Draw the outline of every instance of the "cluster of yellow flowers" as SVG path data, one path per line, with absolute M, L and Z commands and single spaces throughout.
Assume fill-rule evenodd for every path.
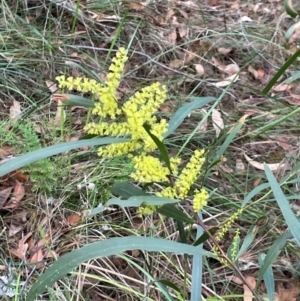
M 159 83 L 155 83 L 142 89 L 129 98 L 121 107 L 116 98 L 117 89 L 120 83 L 125 64 L 128 58 L 126 48 L 120 48 L 117 53 L 110 67 L 105 84 L 98 83 L 93 79 L 59 76 L 56 78 L 61 89 L 76 90 L 84 93 L 88 92 L 92 93 L 94 99 L 99 100 L 93 109 L 92 114 L 105 118 L 109 117 L 115 121 L 107 122 L 102 120 L 98 123 L 89 123 L 85 126 L 85 130 L 90 134 L 113 136 L 117 137 L 122 136 L 127 136 L 131 138 L 131 142 L 114 144 L 99 148 L 98 155 L 103 157 L 110 158 L 135 152 L 139 154 L 132 158 L 135 170 L 131 175 L 134 180 L 145 183 L 154 182 L 165 182 L 169 180 L 170 176 L 177 176 L 178 172 L 178 167 L 181 162 L 180 158 L 170 158 L 171 170 L 161 164 L 161 160 L 146 154 L 153 151 L 158 147 L 143 126 L 146 123 L 150 125 L 151 133 L 161 141 L 163 140 L 163 134 L 167 132 L 168 124 L 165 119 L 158 120 L 155 114 L 162 103 L 166 100 L 167 94 L 167 90 L 166 86 Z M 168 187 L 156 195 L 165 197 L 183 199 L 187 197 L 191 187 L 198 177 L 204 161 L 203 155 L 205 151 L 195 151 L 190 161 L 183 170 L 179 176 L 173 187 Z M 194 210 L 197 212 L 206 205 L 208 197 L 208 192 L 204 189 L 194 191 Z M 151 210 L 151 206 L 144 209 L 149 213 Z
M 160 192 L 156 193 L 157 196 L 179 199 L 184 199 L 187 197 L 192 185 L 193 185 L 199 176 L 205 159 L 203 158 L 204 150 L 196 150 L 187 165 L 182 171 L 172 187 L 168 186 Z M 163 182 L 167 181 L 169 176 L 171 176 L 171 172 L 168 168 L 164 167 L 158 159 L 150 156 L 141 156 L 133 159 L 135 166 L 135 172 L 131 174 L 132 178 L 140 182 Z M 206 206 L 209 194 L 203 187 L 201 190 L 195 189 L 193 192 L 193 208 L 195 212 L 199 211 L 205 206 Z M 172 175 L 178 174 L 178 166 L 181 161 L 179 158 L 171 158 L 170 160 L 172 171 Z M 145 214 L 142 207 L 137 211 L 141 214 Z M 149 207 L 143 207 L 148 211 L 149 211 Z M 173 170 L 175 170 L 175 174 L 174 174 Z
M 92 111 L 92 114 L 102 117 L 109 117 L 112 119 L 119 117 L 121 121 L 111 123 L 102 121 L 99 123 L 90 123 L 85 126 L 85 130 L 90 134 L 117 136 L 126 136 L 131 137 L 131 142 L 106 146 L 99 149 L 98 155 L 104 157 L 110 158 L 140 150 L 147 152 L 152 151 L 156 149 L 156 145 L 144 128 L 143 125 L 147 122 L 151 127 L 151 131 L 159 140 L 163 140 L 163 135 L 167 130 L 168 125 L 165 119 L 158 121 L 154 114 L 162 103 L 166 100 L 167 94 L 167 88 L 159 83 L 155 83 L 135 93 L 124 105 L 120 107 L 116 99 L 116 92 L 119 85 L 125 64 L 128 58 L 125 48 L 120 48 L 117 53 L 110 67 L 105 85 L 98 83 L 95 80 L 77 77 L 76 79 L 71 77 L 59 76 L 56 79 L 59 83 L 60 88 L 72 89 L 83 92 L 91 92 L 94 98 L 99 100 Z
M 192 186 L 195 182 L 199 176 L 201 171 L 202 166 L 205 160 L 203 156 L 204 154 L 204 150 L 196 150 L 190 160 L 186 166 L 182 171 L 178 178 L 174 184 L 174 187 L 168 187 L 156 195 L 160 196 L 178 199 L 182 199 L 186 198 Z M 209 197 L 208 193 L 204 188 L 200 190 L 195 189 L 193 193 L 194 198 L 193 203 L 193 208 L 196 213 L 204 207 L 207 203 L 208 195 Z
M 94 98 L 99 99 L 100 103 L 96 103 L 95 107 L 92 112 L 93 114 L 98 115 L 102 117 L 106 117 L 108 116 L 115 120 L 116 116 L 121 114 L 121 111 L 118 107 L 118 103 L 115 97 L 117 89 L 119 85 L 126 61 L 128 60 L 127 53 L 125 48 L 120 48 L 115 57 L 109 69 L 110 71 L 107 76 L 107 80 L 105 85 L 98 83 L 93 79 L 84 78 L 80 77 L 75 78 L 71 77 L 66 78 L 65 75 L 60 76 L 56 77 L 56 81 L 57 80 L 61 89 L 76 90 L 84 93 L 88 92 L 92 93 Z

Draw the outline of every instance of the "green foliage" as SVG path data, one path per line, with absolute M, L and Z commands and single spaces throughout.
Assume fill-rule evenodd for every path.
M 22 171 L 29 174 L 30 180 L 33 184 L 32 191 L 41 190 L 39 191 L 51 192 L 54 188 L 58 188 L 58 186 L 60 175 L 60 168 L 48 158 L 45 158 L 34 163 L 26 166 L 22 170 Z M 28 122 L 20 124 L 19 129 L 21 132 L 25 143 L 24 145 L 25 147 L 20 151 L 24 152 L 28 152 L 39 149 L 41 148 L 41 144 L 39 139 L 31 123 L 28 120 Z
M 274 76 L 265 87 L 262 92 L 264 94 L 268 94 L 271 89 L 275 84 L 277 81 L 292 64 L 297 60 L 298 56 L 300 56 L 300 50 L 297 50 L 281 67 Z M 292 18 L 296 18 L 299 14 L 294 8 L 292 2 L 292 0 L 285 0 L 284 5 L 286 11 Z M 287 31 L 285 37 L 287 43 L 294 33 L 298 31 L 300 26 L 300 21 L 298 21 L 298 22 L 292 25 Z
M 33 151 L 41 148 L 41 144 L 40 140 L 35 131 L 32 124 L 29 120 L 25 120 L 21 122 L 14 125 L 14 126 L 8 133 L 3 131 L 4 127 L 0 128 L 0 136 L 5 137 L 5 143 L 8 143 L 14 146 L 15 155 Z M 54 187 L 57 187 L 58 183 L 58 179 L 60 178 L 59 169 L 53 164 L 49 158 L 45 158 L 32 164 L 27 165 L 23 167 L 22 171 L 30 176 L 30 180 L 33 184 L 32 191 L 40 190 L 43 191 L 48 192 L 52 191 Z
M 26 166 L 37 173 L 36 180 L 40 180 L 42 167 L 49 171 L 51 162 L 46 158 L 82 146 L 101 145 L 98 151 L 98 155 L 111 160 L 126 155 L 132 161 L 134 171 L 129 176 L 147 187 L 151 187 L 153 194 L 151 195 L 132 187 L 129 182 L 113 186 L 113 191 L 127 199 L 112 198 L 105 205 L 116 205 L 124 207 L 139 207 L 137 211 L 140 215 L 150 214 L 156 211 L 166 216 L 175 219 L 182 243 L 148 237 L 134 237 L 114 238 L 85 246 L 62 257 L 41 275 L 31 289 L 26 300 L 33 300 L 48 287 L 74 269 L 82 262 L 90 259 L 117 254 L 125 250 L 138 249 L 147 251 L 184 253 L 193 255 L 193 275 L 191 291 L 193 300 L 201 298 L 201 281 L 203 266 L 203 256 L 213 256 L 224 262 L 234 265 L 219 248 L 218 240 L 214 240 L 214 255 L 203 250 L 202 242 L 214 235 L 214 230 L 206 230 L 201 219 L 201 209 L 206 206 L 209 194 L 203 186 L 199 190 L 193 186 L 201 174 L 203 165 L 205 161 L 205 150 L 195 149 L 190 159 L 181 166 L 181 158 L 169 156 L 164 140 L 168 136 L 172 134 L 190 112 L 215 100 L 211 97 L 195 98 L 188 104 L 181 107 L 169 121 L 157 118 L 156 113 L 159 107 L 167 99 L 167 87 L 159 83 L 155 83 L 138 91 L 124 103 L 116 101 L 115 94 L 119 85 L 127 56 L 126 50 L 122 47 L 117 53 L 110 68 L 106 83 L 101 84 L 92 79 L 61 76 L 57 77 L 61 89 L 74 90 L 84 93 L 90 92 L 98 102 L 88 102 L 87 106 L 93 108 L 92 113 L 101 117 L 101 123 L 86 123 L 85 130 L 92 135 L 107 136 L 111 135 L 117 138 L 105 138 L 84 140 L 59 144 L 41 149 L 38 139 L 30 127 L 23 131 L 23 135 L 30 145 L 28 153 L 6 163 L 1 166 L 0 176 L 18 168 Z M 246 121 L 242 118 L 229 134 L 216 156 L 221 156 Z M 197 223 L 196 245 L 190 245 L 183 222 L 188 223 Z M 237 217 L 241 214 L 242 208 L 230 217 L 216 237 L 222 238 Z M 177 208 L 176 204 L 183 201 L 192 203 L 192 217 Z M 183 299 L 188 298 L 186 284 L 187 278 L 186 271 L 184 271 L 184 292 L 179 296 Z M 86 99 L 68 95 L 70 101 L 77 104 Z M 173 300 L 166 290 L 160 287 L 167 300 Z M 235 242 L 233 250 L 234 258 L 238 251 L 238 243 Z M 98 210 L 91 210 L 90 214 L 104 211 L 98 207 Z M 39 167 L 27 166 L 35 162 Z M 48 175 L 47 182 L 52 179 L 54 175 Z M 239 271 L 235 268 L 238 275 L 243 279 Z M 160 158 L 156 155 L 159 149 Z M 162 188 L 154 184 L 162 184 Z
M 128 236 L 130 237 L 114 238 L 89 244 L 79 249 L 73 251 L 65 255 L 59 259 L 50 267 L 46 271 L 35 283 L 30 290 L 26 300 L 29 301 L 36 300 L 37 295 L 43 293 L 45 289 L 56 281 L 60 279 L 79 265 L 81 263 L 96 258 L 108 256 L 120 253 L 127 250 L 133 250 L 138 249 L 147 251 L 168 252 L 184 253 L 188 254 L 197 255 L 199 252 L 199 248 L 176 242 L 156 238 Z M 211 256 L 212 254 L 204 251 L 202 255 Z

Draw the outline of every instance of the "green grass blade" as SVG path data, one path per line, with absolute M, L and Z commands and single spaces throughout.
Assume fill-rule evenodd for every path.
M 265 183 L 260 185 L 255 188 L 247 195 L 242 204 L 242 207 L 245 207 L 248 202 L 252 200 L 251 199 L 263 190 L 268 188 L 271 186 L 267 183 Z
M 298 32 L 300 27 L 300 22 L 298 22 L 294 24 L 287 30 L 285 37 L 286 41 L 288 42 L 295 32 Z
M 281 189 L 281 188 L 273 174 L 267 164 L 264 164 L 264 168 L 273 193 L 288 226 L 290 230 L 298 245 L 300 246 L 300 224 L 298 220 L 290 207 L 289 203 Z
M 237 254 L 236 259 L 243 255 L 243 254 L 249 247 L 252 243 L 259 228 L 255 225 L 252 225 L 243 241 L 242 245 Z
M 297 58 L 300 54 L 300 49 L 299 49 L 286 61 L 274 76 L 265 87 L 262 91 L 262 93 L 266 95 L 271 89 L 274 86 L 277 81 L 290 66 L 291 65 L 295 62 Z
M 109 144 L 115 143 L 126 142 L 130 141 L 130 139 L 122 138 L 97 138 L 99 139 L 79 140 L 80 141 L 62 143 L 33 151 L 24 155 L 19 156 L 1 165 L 0 166 L 0 177 L 5 175 L 15 170 L 23 167 L 27 165 L 48 157 L 64 152 L 74 149 L 86 146 L 91 146 Z
M 289 14 L 292 18 L 296 18 L 298 15 L 297 11 L 293 8 L 292 0 L 285 0 L 284 3 L 284 7 L 288 15 Z
M 282 82 L 282 84 L 286 83 L 288 84 L 293 82 L 300 78 L 300 71 L 296 71 L 298 72 L 293 73 L 293 75 L 292 75 Z
M 289 240 L 292 236 L 290 232 L 287 232 L 282 235 L 276 239 L 276 240 L 270 248 L 262 263 L 257 279 L 257 286 L 258 286 L 263 277 L 272 264 L 277 258 L 284 247 L 288 238 Z
M 245 117 L 242 117 L 232 129 L 231 129 L 229 134 L 222 145 L 221 146 L 216 153 L 215 157 L 215 161 L 216 160 L 221 157 L 224 153 L 225 151 L 231 143 L 240 130 L 243 125 L 244 125 L 245 121 Z
M 40 276 L 31 288 L 27 296 L 26 301 L 31 301 L 36 300 L 37 296 L 45 291 L 45 289 L 63 277 L 69 272 L 76 268 L 80 264 L 91 259 L 114 255 L 125 251 L 138 249 L 151 252 L 151 251 L 158 252 L 169 252 L 184 253 L 194 255 L 200 254 L 202 250 L 196 247 L 164 239 L 145 237 L 128 236 L 130 237 L 113 238 L 98 242 L 92 243 L 81 248 L 73 251 L 61 257 L 46 270 L 45 273 Z
M 272 267 L 270 266 L 266 271 L 263 277 L 269 300 L 274 300 L 275 292 L 275 281 Z M 264 253 L 260 253 L 259 256 L 259 264 L 261 265 L 263 262 L 266 256 L 266 254 Z
M 181 293 L 181 288 L 180 290 L 178 286 L 176 286 L 176 284 L 166 279 L 162 279 L 155 282 L 159 282 L 161 283 L 165 286 L 169 287 L 169 288 L 173 289 L 173 290 L 178 292 Z
M 200 108 L 209 103 L 209 102 L 216 101 L 216 99 L 212 97 L 195 97 L 193 101 L 193 102 L 190 103 L 185 105 L 178 109 L 169 122 L 168 132 L 164 134 L 164 138 L 168 137 L 168 136 L 174 132 L 183 121 L 190 113 L 192 110 Z
M 203 232 L 203 234 L 198 238 L 196 240 L 193 244 L 194 246 L 198 246 L 198 245 L 203 243 L 210 238 L 210 235 L 212 235 L 213 236 L 219 229 L 219 227 L 213 227 L 208 230 L 208 232 L 211 234 L 209 235 L 207 232 Z

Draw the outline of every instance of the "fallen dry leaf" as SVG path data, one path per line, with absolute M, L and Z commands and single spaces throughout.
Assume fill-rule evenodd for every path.
M 59 89 L 56 83 L 52 82 L 53 81 L 46 80 L 46 85 L 52 94 L 53 93 L 59 93 L 58 91 Z
M 3 145 L 0 149 L 0 158 L 4 158 L 13 154 L 13 149 L 12 147 L 7 145 Z
M 253 296 L 252 292 L 249 287 L 245 284 L 243 284 L 244 292 L 244 301 L 251 301 L 253 300 Z M 245 278 L 247 281 L 247 282 L 254 291 L 256 285 L 256 281 L 254 277 L 250 276 L 246 276 Z
M 9 229 L 8 236 L 11 237 L 12 237 L 22 230 L 24 227 L 24 225 L 23 224 L 19 225 L 14 225 L 16 224 L 11 223 Z
M 300 95 L 298 95 L 290 93 L 291 98 L 285 98 L 284 101 L 285 101 L 291 105 L 298 106 L 300 105 Z
M 174 30 L 165 38 L 167 38 L 167 42 L 168 40 L 172 45 L 176 45 L 177 40 L 177 36 L 176 29 Z
M 171 61 L 170 60 L 169 67 L 174 69 L 178 69 L 189 63 L 194 59 L 196 55 L 194 53 L 190 53 L 183 59 L 175 59 Z
M 159 111 L 163 112 L 164 113 L 168 113 L 173 112 L 178 105 L 178 102 L 176 101 L 169 100 L 165 102 L 159 107 Z
M 21 239 L 19 240 L 18 245 L 18 249 L 16 250 L 10 250 L 12 254 L 22 260 L 24 260 L 26 253 L 28 249 L 28 243 L 25 242 L 31 237 L 32 233 L 30 231 L 28 234 Z
M 218 137 L 221 131 L 224 127 L 224 122 L 219 111 L 215 109 L 212 112 L 212 116 L 213 126 L 216 132 L 216 137 Z
M 226 55 L 230 53 L 232 50 L 231 48 L 230 48 L 221 47 L 217 49 L 219 53 Z
M 9 197 L 14 187 L 9 187 L 1 191 L 0 192 L 0 208 L 3 208 L 5 203 Z
M 280 84 L 278 85 L 273 87 L 272 90 L 273 91 L 280 92 L 284 92 L 290 90 L 292 86 L 292 84 Z
M 242 16 L 240 19 L 240 22 L 253 22 L 253 21 L 250 17 L 246 16 Z
M 258 70 L 255 69 L 251 66 L 249 66 L 248 69 L 249 72 L 253 75 L 255 79 L 257 79 L 261 80 L 265 75 L 265 70 L 261 68 L 256 69 Z
M 226 72 L 229 76 L 230 74 L 230 76 L 239 72 L 240 70 L 240 69 L 238 65 L 233 63 L 234 64 L 230 64 L 228 65 L 224 68 L 224 72 Z
M 290 281 L 288 282 L 279 282 L 277 286 L 277 291 L 278 301 L 295 301 L 297 300 L 297 296 L 299 292 L 297 285 Z
M 208 125 L 208 119 L 206 118 L 204 118 L 204 122 L 202 124 L 198 130 L 198 132 L 206 132 Z M 207 115 L 207 111 L 205 109 L 201 109 L 201 113 L 203 114 L 203 117 L 205 117 Z
M 13 104 L 10 108 L 10 120 L 14 123 L 18 122 L 17 121 L 21 116 L 21 107 L 20 102 L 19 102 L 15 100 L 13 100 Z
M 243 281 L 239 278 L 236 276 L 225 276 L 225 278 L 230 280 L 237 284 L 243 284 Z
M 42 250 L 42 249 L 44 246 L 44 240 L 42 239 L 40 240 L 39 240 L 37 244 L 30 250 L 31 255 L 29 261 L 31 263 L 36 265 L 34 266 L 38 269 L 42 268 L 44 265 L 43 261 L 44 257 Z
M 81 216 L 77 214 L 73 214 L 69 216 L 68 215 L 67 221 L 69 225 L 71 225 L 79 223 L 81 220 L 82 216 Z
M 291 167 L 286 164 L 287 163 L 283 161 L 279 163 L 275 163 L 267 164 L 269 168 L 273 171 L 275 171 L 281 168 L 285 168 L 285 170 L 289 170 Z M 255 168 L 260 170 L 264 170 L 264 163 L 261 163 L 256 161 L 252 159 L 244 153 L 244 156 L 248 163 Z
M 178 30 L 179 37 L 182 38 L 186 36 L 188 32 L 187 30 L 184 26 L 180 26 L 176 29 Z
M 216 83 L 210 83 L 210 85 L 212 85 L 216 87 L 225 87 L 229 85 L 233 82 L 236 82 L 239 78 L 239 76 L 235 74 L 232 75 L 228 77 L 224 80 Z
M 205 73 L 204 67 L 200 64 L 195 64 L 194 67 L 195 65 L 195 69 L 197 73 L 197 74 L 202 75 L 206 74 Z
M 45 256 L 44 254 L 44 258 L 55 258 L 53 259 L 57 260 L 59 256 L 56 252 L 51 250 L 52 251 L 46 251 Z
M 17 207 L 18 205 L 25 195 L 25 189 L 23 185 L 23 184 L 18 181 L 17 180 L 11 197 L 8 203 L 8 204 L 3 207 L 5 209 L 11 209 Z
M 12 176 L 13 178 L 14 179 L 20 182 L 27 182 L 29 177 L 20 170 L 16 170 L 16 172 L 15 170 Z
M 55 117 L 50 119 L 49 122 L 50 124 L 55 126 L 59 126 L 66 121 L 66 116 L 63 105 L 62 104 L 62 100 L 59 99 L 57 102 L 57 111 Z
M 213 59 L 211 59 L 214 66 L 221 70 L 221 71 L 225 71 L 224 70 L 226 66 L 220 62 L 217 58 L 213 57 L 211 58 Z
M 56 101 L 54 102 L 60 103 L 65 101 L 69 101 L 70 99 L 70 97 L 68 95 L 64 94 L 53 94 L 51 98 L 51 100 Z
M 231 167 L 226 164 L 220 164 L 218 167 L 218 168 L 227 173 L 232 173 L 233 171 L 233 169 Z
M 139 2 L 131 2 L 123 4 L 124 7 L 134 10 L 139 11 L 144 10 L 147 5 L 143 3 Z

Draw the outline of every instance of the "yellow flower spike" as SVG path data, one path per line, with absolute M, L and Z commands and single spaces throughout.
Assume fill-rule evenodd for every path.
M 175 189 L 172 187 L 167 187 L 160 192 L 156 193 L 156 196 L 163 197 L 172 198 L 170 199 L 175 199 L 177 198 L 177 194 Z
M 124 143 L 118 143 L 109 145 L 98 149 L 98 156 L 108 158 L 112 158 L 127 154 L 135 151 L 142 147 L 141 146 L 139 143 L 133 142 L 126 142 Z
M 168 175 L 170 175 L 170 172 L 167 167 L 163 167 L 159 159 L 154 157 L 145 155 L 141 155 L 141 156 L 134 157 L 132 160 L 134 164 L 135 171 L 130 175 L 134 180 L 144 183 L 156 182 L 160 182 L 167 181 L 168 179 Z
M 126 123 L 112 123 L 102 122 L 99 124 L 95 123 L 91 123 L 87 124 L 84 128 L 88 133 L 102 136 L 104 135 L 119 136 L 117 135 L 125 136 L 130 134 Z
M 240 236 L 240 231 L 238 228 L 235 232 L 235 235 L 233 239 L 232 245 L 233 247 L 231 249 L 231 253 L 230 255 L 233 261 L 236 261 L 237 260 L 236 256 L 237 258 L 237 253 L 239 245 L 238 246 L 239 242 Z
M 203 207 L 207 205 L 207 201 L 209 196 L 208 192 L 204 189 L 200 189 L 202 190 L 200 191 L 196 189 L 194 192 L 193 207 L 194 212 L 199 212 Z
M 58 84 L 59 88 L 63 89 L 64 87 L 65 89 L 66 76 L 64 75 L 60 75 L 62 76 L 58 76 L 54 79 L 58 81 Z
M 198 151 L 200 150 L 196 150 L 190 160 L 190 161 L 182 171 L 178 179 L 175 184 L 175 187 L 180 191 L 179 196 L 182 200 L 183 199 L 187 196 L 191 186 L 194 184 L 200 173 L 201 169 L 202 166 L 205 160 L 205 158 L 203 158 L 204 150 Z
M 180 159 L 182 158 L 176 157 L 172 157 L 170 158 L 170 162 L 172 173 L 175 176 L 179 175 L 178 174 L 178 167 L 182 160 Z
M 126 61 L 128 60 L 127 53 L 126 49 L 122 46 L 117 52 L 115 57 L 112 60 L 113 63 L 110 65 L 109 70 L 111 71 L 107 76 L 107 80 L 106 84 L 109 89 L 110 93 L 115 96 L 116 90 L 119 86 L 121 77 L 125 66 Z
M 222 239 L 232 225 L 238 217 L 242 214 L 243 210 L 243 208 L 241 208 L 238 210 L 230 217 L 229 218 L 223 226 L 221 231 L 216 235 L 216 240 L 219 241 Z

